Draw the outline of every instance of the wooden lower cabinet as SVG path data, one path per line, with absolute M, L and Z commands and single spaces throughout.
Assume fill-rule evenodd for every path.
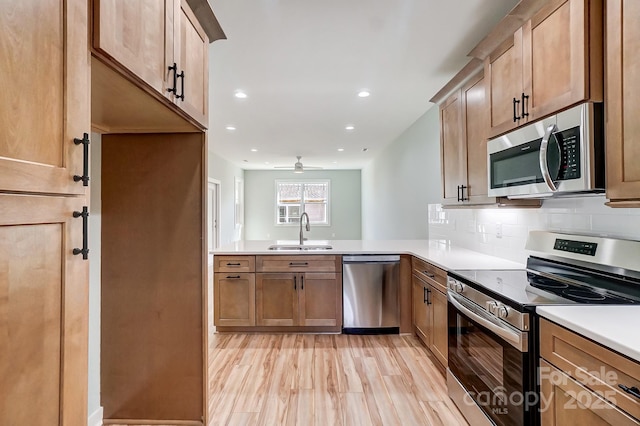
M 73 211 L 81 211 L 86 198 L 0 194 L 0 401 L 0 425 L 61 426 L 87 424 L 88 262 L 73 253 L 75 247 L 82 247 L 82 219 L 73 217 Z
M 446 295 L 432 285 L 428 283 L 414 273 L 412 278 L 413 284 L 413 317 L 414 329 L 417 335 L 443 365 L 447 365 L 448 344 L 447 307 L 447 300 Z
M 561 371 L 545 361 L 541 359 L 540 366 L 545 373 L 542 378 L 540 385 L 541 407 L 541 425 L 547 426 L 584 425 L 597 426 L 614 425 L 618 426 L 633 425 L 638 425 L 638 420 L 634 419 L 604 399 L 594 392 L 583 386 Z
M 342 314 L 341 303 L 341 274 L 332 273 L 256 273 L 256 326 L 329 326 L 333 327 L 341 325 Z
M 589 425 L 636 425 L 640 423 L 640 399 L 617 386 L 638 387 L 640 383 L 640 363 L 626 357 L 567 329 L 545 319 L 540 319 L 540 367 L 542 425 L 584 424 Z
M 255 273 L 215 273 L 214 278 L 214 324 L 221 326 L 255 326 Z

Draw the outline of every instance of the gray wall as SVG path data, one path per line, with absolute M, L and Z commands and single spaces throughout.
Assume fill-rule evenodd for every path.
M 100 345 L 101 269 L 101 135 L 92 132 L 90 145 L 91 151 L 90 176 L 90 196 L 89 205 L 90 209 L 89 222 L 89 319 L 88 330 L 89 334 L 88 343 L 88 415 L 91 416 L 96 410 L 100 409 Z
M 208 170 L 208 177 L 220 181 L 220 216 L 219 221 L 220 241 L 221 247 L 241 238 L 239 232 L 235 229 L 234 206 L 234 178 L 243 178 L 245 172 L 224 159 L 209 151 Z
M 427 216 L 428 204 L 440 202 L 441 196 L 439 121 L 438 107 L 434 105 L 410 127 L 385 149 L 377 155 L 373 161 L 362 170 L 362 239 L 376 240 L 387 239 L 424 239 L 429 237 Z
M 301 175 L 294 174 L 290 171 L 252 171 L 246 170 L 244 175 L 245 181 L 245 223 L 247 240 L 296 240 L 299 234 L 297 226 L 275 226 L 275 179 L 330 179 L 330 226 L 314 225 L 305 235 L 309 240 L 326 239 L 361 239 L 361 174 L 359 170 L 328 170 L 306 171 Z

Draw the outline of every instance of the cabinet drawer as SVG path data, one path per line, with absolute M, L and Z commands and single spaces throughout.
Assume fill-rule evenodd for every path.
M 617 406 L 635 417 L 640 419 L 640 399 L 625 392 L 617 385 L 624 385 L 628 387 L 640 387 L 640 364 L 545 319 L 540 320 L 540 356 L 545 359 L 590 389 L 606 396 L 610 396 Z
M 220 256 L 214 255 L 214 272 L 255 272 L 255 256 Z
M 341 260 L 340 256 L 310 255 L 296 255 L 292 256 L 280 255 L 269 255 L 265 256 L 257 256 L 256 263 L 256 270 L 259 272 L 336 272 L 340 271 L 340 266 Z
M 412 257 L 412 263 L 413 273 L 431 285 L 436 289 L 444 293 L 447 293 L 447 276 L 445 271 L 426 262 L 416 257 Z

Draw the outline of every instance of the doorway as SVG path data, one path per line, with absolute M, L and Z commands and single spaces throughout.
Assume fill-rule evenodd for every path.
M 207 202 L 208 208 L 207 213 L 208 247 L 208 251 L 211 251 L 219 247 L 220 243 L 219 222 L 219 218 L 220 214 L 219 210 L 220 204 L 220 181 L 210 178 L 208 179 Z

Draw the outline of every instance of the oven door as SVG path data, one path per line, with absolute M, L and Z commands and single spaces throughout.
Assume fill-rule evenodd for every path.
M 478 306 L 453 292 L 448 293 L 448 317 L 449 337 L 448 350 L 448 368 L 466 391 L 461 401 L 455 401 L 458 406 L 476 404 L 496 425 L 517 425 L 528 424 L 532 409 L 537 401 L 534 393 L 530 392 L 529 371 L 528 333 L 520 331 L 492 316 Z

